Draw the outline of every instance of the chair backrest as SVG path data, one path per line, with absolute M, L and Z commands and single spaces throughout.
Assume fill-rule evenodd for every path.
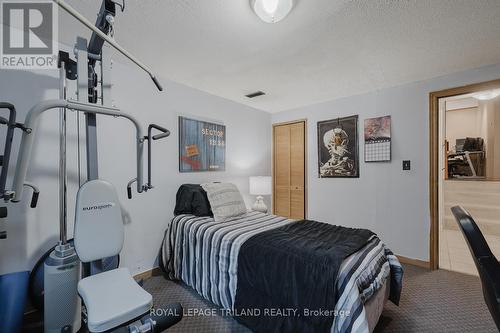
M 89 262 L 117 255 L 122 250 L 124 239 L 124 228 L 120 205 L 115 188 L 110 183 L 100 180 L 92 180 L 81 186 L 78 192 L 76 202 L 74 238 L 75 249 L 79 257 L 82 262 Z
M 479 228 L 470 214 L 463 208 L 459 206 L 453 206 L 451 210 L 465 238 L 474 261 L 479 273 L 482 285 L 484 299 L 499 331 L 500 331 L 500 265 L 492 252 Z

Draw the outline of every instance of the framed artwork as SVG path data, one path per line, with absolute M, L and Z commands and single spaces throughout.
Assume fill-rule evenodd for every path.
M 225 171 L 225 161 L 226 129 L 225 125 L 217 123 L 210 122 L 192 119 L 180 116 L 179 119 L 179 172 Z
M 318 144 L 318 172 L 320 178 L 359 178 L 358 129 L 358 115 L 353 116 L 323 121 L 317 123 Z
M 391 116 L 384 116 L 375 118 L 365 119 L 364 124 L 364 134 L 365 146 L 364 148 L 365 162 L 380 162 L 391 161 Z

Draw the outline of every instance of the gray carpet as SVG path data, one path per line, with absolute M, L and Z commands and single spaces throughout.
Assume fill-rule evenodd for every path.
M 497 332 L 483 299 L 480 282 L 477 277 L 462 274 L 443 270 L 431 271 L 405 264 L 405 273 L 403 291 L 400 306 L 398 307 L 389 302 L 386 306 L 375 332 Z M 179 302 L 183 305 L 186 316 L 177 324 L 167 332 L 250 332 L 231 317 L 220 315 L 221 311 L 210 302 L 206 301 L 190 288 L 183 285 L 166 280 L 162 277 L 154 277 L 145 281 L 144 288 L 153 294 L 156 306 L 172 302 Z M 198 313 L 212 308 L 218 315 L 202 315 Z

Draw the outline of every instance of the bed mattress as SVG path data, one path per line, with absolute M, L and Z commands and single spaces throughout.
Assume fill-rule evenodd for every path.
M 208 300 L 228 310 L 234 310 L 238 279 L 238 256 L 240 249 L 246 240 L 260 233 L 295 222 L 282 217 L 255 212 L 250 212 L 244 215 L 222 223 L 216 223 L 212 217 L 196 217 L 192 215 L 180 215 L 173 218 L 168 225 L 162 247 L 161 266 L 170 279 L 183 281 Z M 397 304 L 401 287 L 402 269 L 396 258 L 377 237 L 373 236 L 363 248 L 348 257 L 342 262 L 336 281 L 337 299 L 335 309 L 336 314 L 331 325 L 331 332 L 368 332 L 373 329 L 373 314 L 368 313 L 365 304 L 370 303 L 370 299 L 380 290 L 391 289 L 392 299 Z M 384 288 L 387 280 L 391 288 Z

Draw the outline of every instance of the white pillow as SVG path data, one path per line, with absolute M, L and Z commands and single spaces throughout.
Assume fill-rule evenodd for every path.
M 222 222 L 228 218 L 238 216 L 246 213 L 247 211 L 244 201 L 238 189 L 234 184 L 228 183 L 206 183 L 201 185 L 206 192 L 216 222 Z

